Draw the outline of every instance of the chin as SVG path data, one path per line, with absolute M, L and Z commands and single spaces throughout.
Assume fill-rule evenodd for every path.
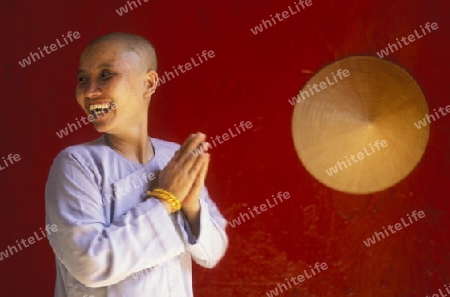
M 112 130 L 113 130 L 114 119 L 113 114 L 107 114 L 99 118 L 92 122 L 94 129 L 100 133 L 110 133 L 110 135 Z
M 113 134 L 111 133 L 112 129 L 111 125 L 99 124 L 94 124 L 94 128 L 97 132 L 102 133 L 104 133 Z

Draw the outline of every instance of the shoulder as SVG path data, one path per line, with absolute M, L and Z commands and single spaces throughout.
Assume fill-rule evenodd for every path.
M 59 153 L 56 157 L 54 161 L 54 165 L 69 162 L 74 162 L 84 167 L 88 164 L 98 163 L 95 161 L 101 160 L 103 156 L 108 155 L 110 148 L 106 144 L 103 136 L 92 141 L 88 142 L 67 147 Z

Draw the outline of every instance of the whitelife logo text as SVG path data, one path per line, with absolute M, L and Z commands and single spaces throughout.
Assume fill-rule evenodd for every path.
M 2 165 L 0 161 L 0 171 L 4 170 L 5 169 L 11 165 L 15 164 L 15 162 L 17 162 L 21 160 L 21 158 L 19 154 L 14 154 L 14 156 L 11 152 L 6 158 L 5 160 L 5 157 L 2 157 L 3 163 Z M 5 166 L 2 166 L 3 165 Z
M 288 10 L 284 11 L 281 13 L 275 13 L 275 19 L 271 14 L 269 20 L 261 20 L 261 23 L 253 28 L 249 29 L 254 35 L 256 35 L 263 32 L 264 30 L 270 28 L 266 25 L 268 25 L 271 27 L 277 24 L 276 18 L 279 22 L 280 22 L 298 13 L 308 7 L 312 5 L 312 0 L 308 0 L 304 1 L 302 0 L 297 1 L 299 2 L 294 2 L 295 7 L 294 9 L 290 6 L 288 6 Z
M 16 245 L 9 246 L 9 244 L 6 250 L 4 251 L 0 251 L 0 261 L 9 257 L 22 250 L 22 247 L 26 248 L 38 241 L 39 241 L 49 236 L 53 233 L 58 231 L 58 227 L 54 224 L 50 226 L 50 225 L 47 224 L 45 228 L 45 232 L 41 227 L 40 229 L 42 237 L 40 237 L 38 233 L 34 232 L 34 236 L 32 236 L 27 239 L 21 239 L 20 242 L 16 239 Z
M 299 99 L 301 94 L 302 99 L 305 100 L 305 95 L 309 98 L 315 94 L 314 89 L 316 93 L 318 93 L 322 90 L 324 90 L 329 86 L 331 86 L 339 82 L 350 75 L 350 71 L 346 69 L 343 70 L 343 72 L 340 68 L 335 75 L 333 71 L 331 74 L 333 76 L 334 82 L 330 81 L 328 75 L 325 79 L 326 81 L 327 82 L 323 81 L 318 84 L 314 83 L 312 86 L 308 85 L 309 93 L 308 90 L 300 91 L 299 95 L 288 100 L 288 101 L 292 107 L 293 106 L 297 103 L 303 101 Z M 339 81 L 336 77 L 337 75 L 340 79 Z
M 293 285 L 298 285 L 307 279 L 309 279 L 316 275 L 316 270 L 318 275 L 322 271 L 324 271 L 328 269 L 328 265 L 324 262 L 320 264 L 318 261 L 314 266 L 314 269 L 311 265 L 310 267 L 309 265 L 311 276 L 305 268 L 304 272 L 304 276 L 303 274 L 298 275 L 297 277 L 293 276 L 292 276 L 289 281 L 286 277 L 285 279 L 287 283 L 283 284 L 278 283 L 276 287 L 269 292 L 265 292 L 268 297 L 277 296 L 283 292 L 288 290 L 287 286 L 289 286 L 289 289 L 292 289 L 291 283 L 292 281 Z
M 411 215 L 414 219 L 414 221 L 412 219 L 409 214 L 407 214 L 408 220 L 410 224 L 408 224 L 402 217 L 401 219 L 401 223 L 397 223 L 392 226 L 393 225 L 388 225 L 387 231 L 383 225 L 383 229 L 384 233 L 382 232 L 374 232 L 374 235 L 370 238 L 367 239 L 367 241 L 365 240 L 362 242 L 368 247 L 369 247 L 377 242 L 375 239 L 375 236 L 378 241 L 380 241 L 386 237 L 384 236 L 389 237 L 389 233 L 388 230 L 393 234 L 395 234 L 397 230 L 398 231 L 402 230 L 403 227 L 406 227 L 418 221 L 419 217 L 421 219 L 425 217 L 425 215 L 424 211 L 419 211 L 418 213 L 415 209 Z
M 62 35 L 62 36 L 64 43 L 60 42 L 59 38 L 56 39 L 56 43 L 53 43 L 49 46 L 43 46 L 43 48 L 38 47 L 37 51 L 40 53 L 32 52 L 30 52 L 29 56 L 21 61 L 18 62 L 21 67 L 23 68 L 29 65 L 37 60 L 39 60 L 44 57 L 44 55 L 43 51 L 48 55 L 70 43 L 66 40 L 69 39 L 71 43 L 72 42 L 76 39 L 80 39 L 80 33 L 77 31 L 73 32 L 73 34 L 70 30 L 66 35 L 67 36 Z M 50 49 L 51 51 L 47 50 Z
M 165 71 L 163 75 L 162 76 L 158 78 L 157 84 L 158 88 L 161 84 L 164 84 L 172 79 L 174 79 L 180 75 L 178 71 L 179 70 L 182 74 L 194 68 L 199 66 L 204 63 L 208 61 L 208 58 L 211 59 L 215 57 L 215 54 L 213 50 L 209 50 L 208 53 L 205 49 L 200 56 L 199 52 L 198 54 L 197 52 L 197 58 L 191 58 L 190 62 L 187 62 L 183 65 L 179 64 L 178 66 L 172 66 L 174 72 L 170 71 Z
M 414 32 L 416 34 L 411 34 L 406 38 L 407 37 L 402 36 L 401 41 L 397 38 L 396 38 L 398 46 L 402 48 L 402 41 L 403 45 L 407 45 L 415 41 L 417 36 L 417 40 L 421 38 L 427 34 L 425 30 L 421 25 L 420 27 L 424 35 L 420 35 L 415 29 Z M 388 43 L 388 46 L 384 49 L 383 49 L 379 52 L 377 52 L 378 58 L 382 58 L 389 55 L 389 50 L 393 53 L 399 50 L 399 49 L 395 43 L 392 44 Z M 430 28 L 434 30 L 436 30 L 439 28 L 437 22 L 433 22 L 430 26 L 430 22 L 425 23 L 425 27 L 429 33 L 431 32 Z M 409 43 L 405 40 L 408 39 Z
M 273 194 L 272 197 L 272 202 L 275 204 L 271 204 L 270 200 L 266 198 L 267 206 L 264 202 L 259 206 L 255 206 L 252 208 L 254 212 L 258 215 L 268 210 L 268 205 L 270 209 L 271 208 L 275 207 L 274 206 L 278 205 L 278 201 L 281 203 L 285 200 L 289 199 L 291 197 L 289 192 L 284 192 L 284 193 L 280 191 L 279 193 L 278 191 L 276 198 Z M 234 219 L 230 222 L 229 221 L 230 226 L 234 228 L 236 225 L 240 225 L 241 224 L 241 220 L 242 218 L 242 223 L 246 221 L 246 220 L 250 220 L 250 217 L 248 213 L 240 213 L 238 218 Z M 251 209 L 249 207 L 248 210 L 252 218 L 254 218 L 255 217 Z M 260 210 L 261 212 L 257 211 Z
M 359 152 L 355 155 L 351 154 L 349 160 L 348 156 L 345 156 L 349 166 L 353 165 L 350 161 L 350 158 L 353 162 L 353 164 L 357 163 L 359 161 L 355 158 L 356 156 L 359 160 L 363 160 L 366 156 L 369 156 L 373 154 L 383 148 L 387 147 L 388 145 L 386 140 L 376 140 L 374 144 L 374 146 L 378 149 L 376 152 L 371 143 L 369 143 L 372 153 L 369 153 L 366 148 L 366 147 L 363 148 L 364 154 L 363 152 Z M 329 170 L 325 170 L 328 175 L 331 176 L 338 173 L 338 166 L 341 171 L 342 171 L 344 166 L 344 169 L 348 167 L 344 160 L 343 162 L 337 161 L 336 165 L 334 167 L 330 167 Z
M 239 125 L 239 128 L 235 123 L 234 125 L 236 134 L 234 133 L 233 132 L 231 128 L 228 129 L 229 134 L 227 133 L 223 133 L 222 136 L 217 135 L 213 138 L 214 137 L 210 137 L 212 144 L 208 142 L 207 144 L 208 148 L 208 149 L 215 148 L 217 145 L 215 141 L 217 141 L 219 145 L 230 139 L 230 135 L 232 139 L 233 138 L 242 133 L 240 131 L 244 132 L 253 127 L 253 124 L 249 121 L 243 122 L 245 121 L 241 121 Z M 202 145 L 201 147 L 197 148 L 192 151 L 192 154 L 196 157 L 200 154 L 204 154 L 204 148 Z

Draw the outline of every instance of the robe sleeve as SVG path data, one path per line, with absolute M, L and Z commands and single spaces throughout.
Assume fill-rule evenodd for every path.
M 102 199 L 99 187 L 95 181 L 95 174 L 77 159 L 76 155 L 63 151 L 55 160 L 50 171 L 45 191 L 46 215 L 47 224 L 56 224 L 59 230 L 47 237 L 56 256 L 71 274 L 80 282 L 89 287 L 102 287 L 118 283 L 133 273 L 161 264 L 185 251 L 185 244 L 163 206 L 157 199 L 148 199 L 128 211 L 110 224 L 105 221 L 104 209 L 98 202 Z M 213 222 L 209 218 L 209 212 L 205 211 L 203 215 L 205 236 L 209 236 L 215 228 Z M 212 261 L 210 254 L 197 253 L 202 259 Z M 208 240 L 204 248 L 210 251 L 212 244 Z
M 208 268 L 212 268 L 217 265 L 217 264 L 225 254 L 228 244 L 228 238 L 225 231 L 227 223 L 219 211 L 216 205 L 209 196 L 206 188 L 203 188 L 200 199 L 200 232 L 197 239 L 193 234 L 186 218 L 180 213 L 178 217 L 179 224 L 183 227 L 183 237 L 187 250 L 191 255 L 194 261 L 201 266 Z

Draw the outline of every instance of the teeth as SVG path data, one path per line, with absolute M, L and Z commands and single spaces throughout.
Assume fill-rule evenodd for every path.
M 112 106 L 111 105 L 110 103 L 106 103 L 102 104 L 94 104 L 90 105 L 90 111 L 92 111 L 96 109 L 108 109 Z

